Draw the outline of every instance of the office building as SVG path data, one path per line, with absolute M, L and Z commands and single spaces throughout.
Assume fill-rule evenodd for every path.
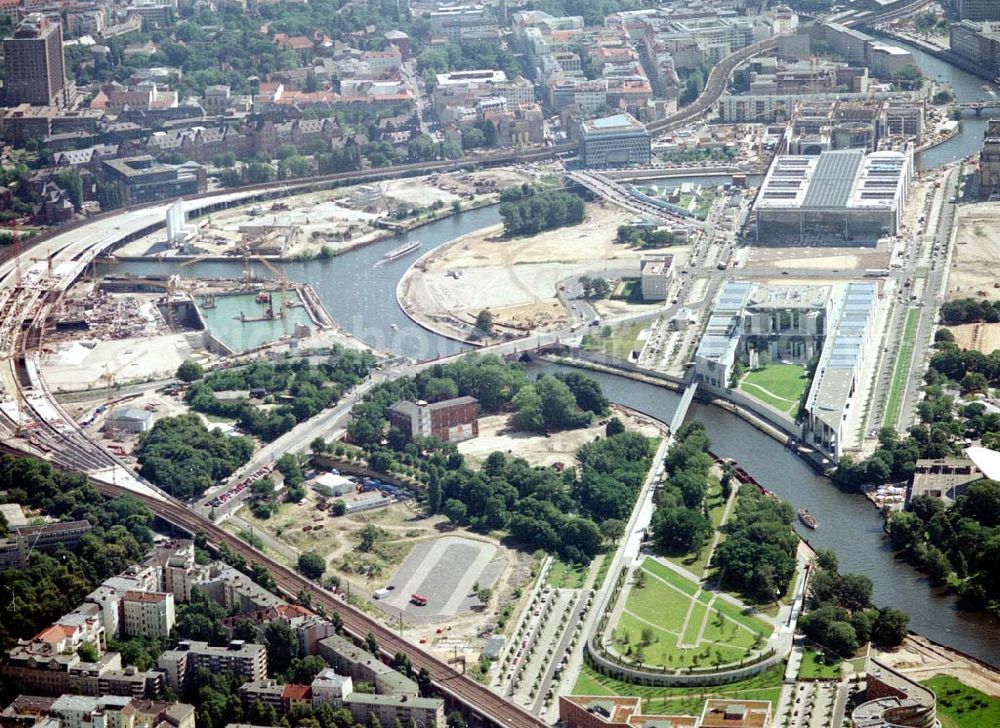
M 200 668 L 215 673 L 231 673 L 247 681 L 261 681 L 267 677 L 267 656 L 265 646 L 238 640 L 231 641 L 228 645 L 220 647 L 211 646 L 204 642 L 186 640 L 178 643 L 177 648 L 163 652 L 158 661 L 158 669 L 164 673 L 167 685 L 177 691 L 182 690 L 193 673 Z
M 823 347 L 802 413 L 803 419 L 803 440 L 821 450 L 833 460 L 837 460 L 849 443 L 859 438 L 865 398 L 867 392 L 872 364 L 877 355 L 878 343 L 875 336 L 875 320 L 878 301 L 878 285 L 874 282 L 850 282 L 842 291 L 835 305 L 832 329 Z
M 163 639 L 168 638 L 175 622 L 175 612 L 174 597 L 172 593 L 137 591 L 127 591 L 122 600 L 123 632 L 126 637 L 139 636 L 150 638 Z
M 878 152 L 867 154 L 861 149 L 827 151 L 815 156 L 782 155 L 775 158 L 762 185 L 754 207 L 756 218 L 755 241 L 761 245 L 874 245 L 879 239 L 896 234 L 900 226 L 912 174 L 912 149 L 903 152 Z
M 348 675 L 356 682 L 371 683 L 379 694 L 400 695 L 415 697 L 419 691 L 416 682 L 383 663 L 377 656 L 357 646 L 348 638 L 335 634 L 318 641 L 319 655 L 331 665 L 338 674 Z
M 62 547 L 71 548 L 77 544 L 83 536 L 90 532 L 91 526 L 85 519 L 80 521 L 60 522 L 35 526 L 25 525 L 11 528 L 8 536 L 0 539 L 0 570 L 10 568 L 21 568 L 27 565 L 32 551 L 50 552 Z
M 963 20 L 950 26 L 950 51 L 963 65 L 968 70 L 974 70 L 978 73 L 984 73 L 991 77 L 1000 76 L 1000 23 L 982 22 L 975 22 L 971 20 Z
M 584 121 L 580 125 L 579 135 L 580 141 L 580 154 L 586 167 L 597 167 L 614 166 L 629 167 L 649 164 L 651 159 L 650 134 L 644 125 L 627 113 Z
M 3 41 L 5 65 L 5 102 L 8 107 L 24 103 L 45 106 L 64 106 L 68 104 L 64 93 L 67 89 L 61 25 L 40 14 L 31 14 L 25 18 L 17 28 L 13 36 Z
M 673 270 L 673 256 L 669 255 L 647 256 L 641 262 L 641 288 L 643 301 L 664 301 L 667 297 Z
M 139 155 L 132 157 L 112 159 L 102 161 L 102 172 L 107 181 L 120 182 L 124 188 L 126 203 L 137 203 L 191 195 L 205 191 L 207 184 L 205 168 L 196 162 L 189 161 L 179 165 L 171 165 L 160 163 L 152 155 Z
M 434 403 L 403 401 L 393 404 L 389 410 L 389 421 L 412 439 L 418 437 L 434 437 L 445 442 L 458 442 L 478 436 L 478 402 L 475 398 L 465 396 Z
M 694 716 L 651 714 L 644 714 L 642 700 L 637 697 L 589 696 L 559 696 L 559 724 L 569 728 L 698 728 L 698 719 Z
M 729 281 L 720 288 L 706 328 L 695 354 L 695 375 L 697 380 L 711 386 L 724 388 L 729 386 L 735 363 L 740 360 L 752 368 L 774 361 L 788 361 L 804 365 L 821 351 L 829 328 L 833 305 L 829 286 L 799 286 L 767 285 L 746 281 Z
M 1000 191 L 1000 119 L 990 119 L 984 135 L 983 147 L 980 156 L 979 180 L 980 188 L 980 194 L 985 197 Z
M 955 11 L 958 18 L 962 20 L 981 21 L 1000 21 L 1000 3 L 995 0 L 954 0 Z

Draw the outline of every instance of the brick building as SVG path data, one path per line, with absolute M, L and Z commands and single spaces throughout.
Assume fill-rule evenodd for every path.
M 391 406 L 389 410 L 389 418 L 391 423 L 406 433 L 409 438 L 422 437 L 434 437 L 446 442 L 458 442 L 478 436 L 478 401 L 469 395 L 434 403 L 401 401 Z

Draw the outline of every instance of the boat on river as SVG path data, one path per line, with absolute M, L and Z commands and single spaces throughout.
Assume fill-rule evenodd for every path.
M 799 509 L 798 514 L 799 520 L 806 526 L 811 529 L 818 529 L 819 524 L 816 518 L 806 509 Z
M 420 241 L 411 241 L 391 250 L 384 255 L 384 260 L 390 261 L 401 257 L 420 248 L 422 244 Z

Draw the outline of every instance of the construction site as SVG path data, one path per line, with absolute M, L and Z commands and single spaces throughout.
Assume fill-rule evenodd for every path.
M 339 255 L 347 251 L 370 244 L 468 207 L 496 203 L 503 188 L 531 180 L 531 176 L 512 170 L 491 170 L 487 172 L 433 175 L 417 179 L 395 180 L 295 195 L 274 202 L 241 206 L 216 212 L 195 222 L 184 220 L 183 202 L 179 202 L 174 225 L 139 237 L 115 248 L 114 258 L 118 261 L 177 259 L 229 260 L 247 255 L 272 260 L 302 260 Z

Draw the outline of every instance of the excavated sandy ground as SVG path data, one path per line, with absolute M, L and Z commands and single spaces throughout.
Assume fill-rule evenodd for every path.
M 600 275 L 602 271 L 633 269 L 636 276 L 642 252 L 613 243 L 618 226 L 629 221 L 629 215 L 616 207 L 594 204 L 587 207 L 587 220 L 579 225 L 544 232 L 529 238 L 503 239 L 501 225 L 490 226 L 457 239 L 421 259 L 405 276 L 400 288 L 402 305 L 424 323 L 447 324 L 448 320 L 471 321 L 481 309 L 490 308 L 497 324 L 551 329 L 569 321 L 569 315 L 555 297 L 560 282 L 582 275 Z M 673 248 L 669 251 L 675 255 L 684 249 Z
M 498 451 L 527 460 L 532 465 L 549 467 L 556 463 L 562 463 L 569 468 L 575 464 L 575 454 L 579 448 L 604 436 L 605 427 L 595 424 L 588 428 L 551 433 L 549 437 L 536 433 L 520 431 L 511 429 L 513 416 L 509 414 L 502 414 L 479 418 L 479 437 L 458 444 L 458 450 L 476 465 L 480 464 L 491 452 Z M 655 428 L 619 411 L 615 413 L 629 429 L 653 438 L 660 433 Z
M 1000 348 L 1000 323 L 975 323 L 948 327 L 955 337 L 956 344 L 963 349 L 976 349 L 984 353 L 989 354 Z
M 876 652 L 875 657 L 914 680 L 921 681 L 926 680 L 938 674 L 952 676 L 969 686 L 995 697 L 1000 697 L 1000 672 L 989 669 L 945 647 L 935 645 L 918 635 L 911 635 L 901 647 L 892 652 Z
M 981 290 L 986 294 L 982 297 L 992 300 L 1000 299 L 1000 289 L 993 286 L 998 282 L 997 263 L 1000 258 L 1000 203 L 990 202 L 958 207 L 957 242 L 948 282 L 947 299 L 978 297 Z

